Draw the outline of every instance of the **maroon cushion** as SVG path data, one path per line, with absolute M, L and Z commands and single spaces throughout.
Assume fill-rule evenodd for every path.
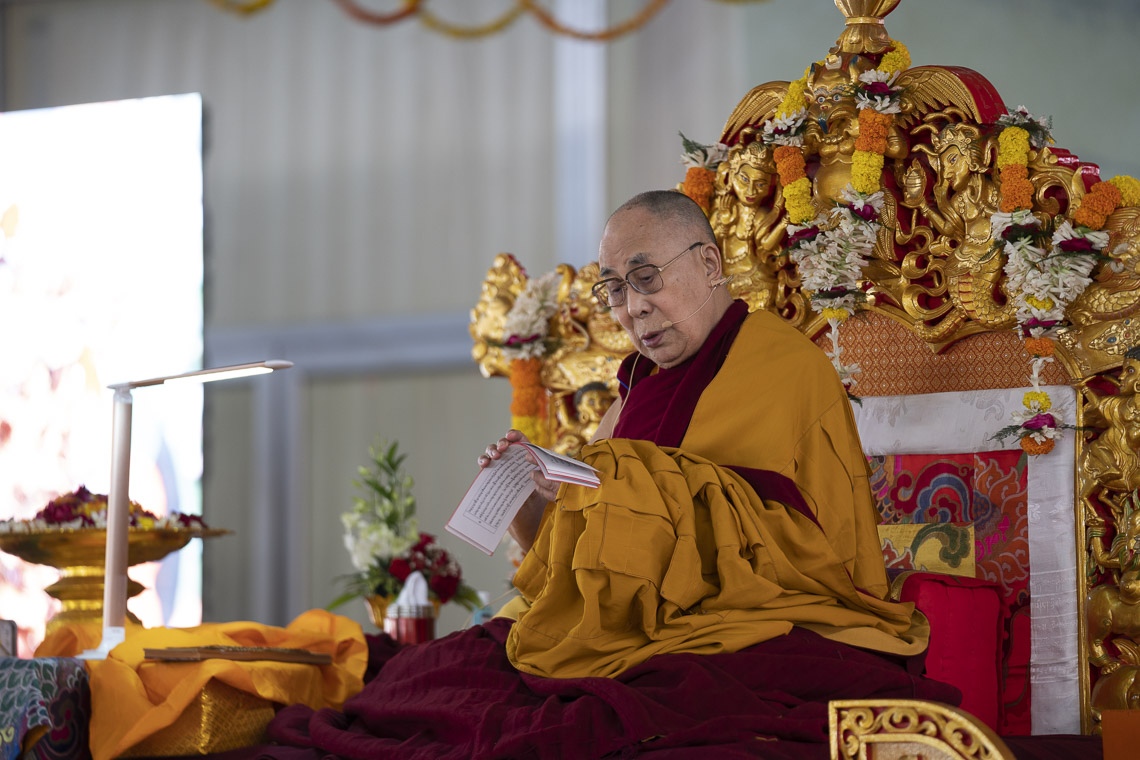
M 988 580 L 914 571 L 902 577 L 898 598 L 902 601 L 911 601 L 930 620 L 931 636 L 926 659 L 926 676 L 959 687 L 963 695 L 961 707 L 998 732 L 1002 724 L 1001 663 L 1004 608 L 1000 586 Z

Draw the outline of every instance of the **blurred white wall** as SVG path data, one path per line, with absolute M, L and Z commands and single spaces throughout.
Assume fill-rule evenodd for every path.
M 756 83 L 795 78 L 835 42 L 844 20 L 829 0 L 772 0 L 750 3 L 691 0 L 671 3 L 641 31 L 608 44 L 573 42 L 552 35 L 527 16 L 493 38 L 460 42 L 409 21 L 381 28 L 355 22 L 328 0 L 278 0 L 266 11 L 242 18 L 202 0 L 38 0 L 3 3 L 3 111 L 182 92 L 201 92 L 207 113 L 205 154 L 207 363 L 281 356 L 298 362 L 294 370 L 246 385 L 210 387 L 207 391 L 205 513 L 209 523 L 237 531 L 204 547 L 207 620 L 253 619 L 280 624 L 337 596 L 336 577 L 350 570 L 338 515 L 352 504 L 354 474 L 377 436 L 400 441 L 415 479 L 422 527 L 438 532 L 475 474 L 475 456 L 509 424 L 509 384 L 481 378 L 470 361 L 466 320 L 493 255 L 512 251 L 532 273 L 591 259 L 605 213 L 638 190 L 674 186 L 683 176 L 678 133 L 713 142 L 738 100 Z M 1056 141 L 1111 174 L 1140 175 L 1140 156 L 1134 147 L 1140 115 L 1135 38 L 1140 8 L 1133 0 L 903 0 L 885 26 L 910 49 L 915 64 L 959 64 L 985 73 L 1008 103 L 1053 116 Z M 486 557 L 446 535 L 472 584 L 497 595 L 510 569 L 505 556 Z M 551 0 L 545 4 L 588 27 L 591 17 L 628 18 L 644 0 Z M 489 0 L 431 0 L 426 4 L 440 17 L 471 23 L 489 20 L 507 5 Z M 439 627 L 444 632 L 463 623 L 463 611 L 447 609 Z M 363 607 L 345 613 L 365 621 Z

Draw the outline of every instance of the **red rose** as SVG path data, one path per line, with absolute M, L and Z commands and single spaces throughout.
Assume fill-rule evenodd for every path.
M 812 225 L 799 230 L 791 235 L 788 240 L 788 245 L 792 246 L 802 241 L 814 239 L 818 235 L 820 230 L 818 226 Z
M 446 603 L 456 594 L 461 579 L 457 576 L 441 575 L 433 575 L 429 582 L 429 588 L 437 596 L 441 603 Z
M 1063 251 L 1071 253 L 1090 253 L 1094 251 L 1092 243 L 1084 237 L 1076 237 L 1063 240 L 1057 246 Z
M 401 584 L 404 583 L 412 571 L 412 569 L 407 559 L 401 557 L 397 557 L 390 562 L 389 571 Z

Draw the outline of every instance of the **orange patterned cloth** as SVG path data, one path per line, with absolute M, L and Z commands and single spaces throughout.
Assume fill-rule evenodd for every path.
M 863 367 L 853 392 L 860 397 L 907 395 L 999 388 L 1022 388 L 1029 383 L 1030 359 L 1018 335 L 1012 330 L 980 333 L 954 343 L 937 354 L 916 334 L 885 314 L 867 311 L 845 323 L 842 330 L 843 360 Z M 1041 372 L 1042 385 L 1068 385 L 1068 377 L 1060 362 L 1051 362 Z M 829 340 L 826 333 L 816 339 L 816 344 L 828 350 Z

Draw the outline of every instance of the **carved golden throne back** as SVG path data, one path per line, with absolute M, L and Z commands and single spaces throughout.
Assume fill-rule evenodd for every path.
M 953 560 L 955 542 L 967 546 L 973 571 L 1002 585 L 1009 604 L 1008 637 L 1021 628 L 1037 632 L 1023 663 L 1025 694 L 1010 694 L 1003 709 L 1037 732 L 1098 731 L 1101 711 L 1140 705 L 1140 515 L 1135 494 L 1140 481 L 1140 362 L 1125 355 L 1140 339 L 1140 183 L 1129 177 L 1102 178 L 1099 168 L 1052 144 L 1045 119 L 1010 109 L 982 74 L 955 66 L 910 67 L 906 47 L 889 36 L 882 21 L 896 2 L 837 3 L 848 19 L 836 44 L 796 81 L 767 82 L 747 93 L 729 117 L 717 144 L 684 144 L 689 169 L 677 188 L 702 205 L 711 220 L 734 296 L 786 319 L 828 352 L 850 391 L 888 522 L 908 517 L 917 524 L 972 522 L 963 541 L 949 530 L 930 531 Z M 598 266 L 570 267 L 531 277 L 512 254 L 495 257 L 471 317 L 474 358 L 486 376 L 508 377 L 513 386 L 512 424 L 537 442 L 567 453 L 577 452 L 616 393 L 616 367 L 633 346 L 618 326 L 590 297 Z M 952 505 L 950 481 L 972 492 Z

